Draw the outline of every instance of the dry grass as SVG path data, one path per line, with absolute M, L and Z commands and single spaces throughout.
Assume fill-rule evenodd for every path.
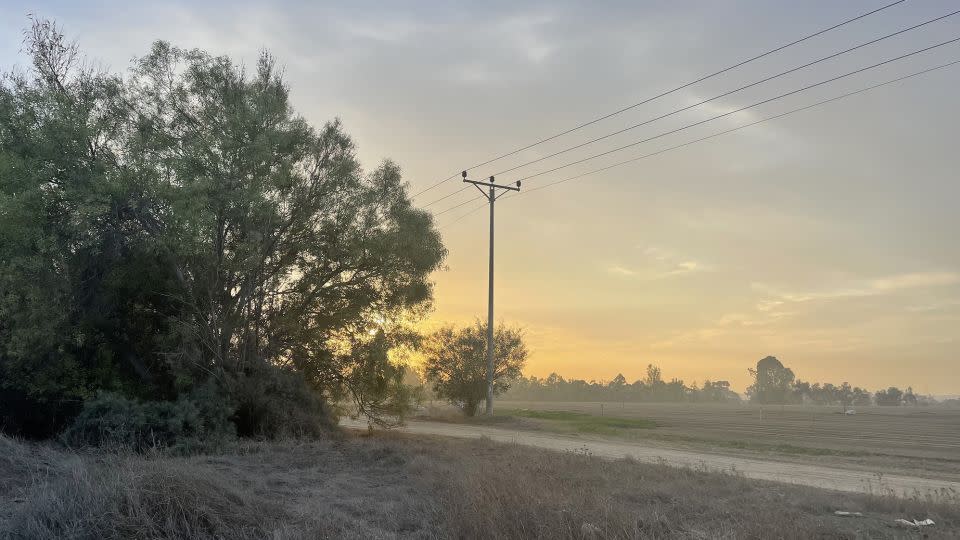
M 939 525 L 929 532 L 946 537 L 960 536 L 960 502 L 951 493 L 939 501 L 838 493 L 810 488 L 749 480 L 735 475 L 642 464 L 630 460 L 606 461 L 582 454 L 557 454 L 531 448 L 485 442 L 475 443 L 464 442 L 459 457 L 446 461 L 451 479 L 439 488 L 449 490 L 448 515 L 459 537 L 470 537 L 470 531 L 484 530 L 490 538 L 580 538 L 585 528 L 599 530 L 602 538 L 869 538 L 900 537 L 906 532 L 889 527 L 896 517 L 931 518 Z M 866 515 L 861 518 L 839 518 L 832 513 L 836 510 L 860 511 Z
M 391 538 L 406 531 L 434 538 L 436 508 L 423 486 L 411 481 L 404 453 L 377 442 L 361 442 L 348 439 L 326 441 L 241 444 L 223 455 L 186 457 L 59 453 L 50 448 L 3 440 L 3 445 L 17 448 L 15 460 L 0 455 L 0 475 L 20 478 L 9 482 L 11 489 L 0 497 L 0 538 L 189 538 L 292 539 L 327 537 L 350 538 Z M 59 457 L 63 465 L 50 470 L 28 459 L 34 451 Z
M 477 538 L 848 538 L 921 537 L 915 532 L 889 527 L 895 518 L 931 518 L 938 524 L 923 531 L 933 537 L 960 537 L 960 501 L 844 494 L 750 480 L 733 475 L 642 464 L 626 460 L 606 461 L 581 453 L 559 453 L 487 441 L 408 437 L 395 434 L 372 434 L 317 442 L 249 443 L 221 455 L 187 457 L 80 454 L 0 438 L 0 537 L 35 538 Z M 832 514 L 835 509 L 864 512 L 864 518 L 841 518 Z
M 956 481 L 960 478 L 960 411 L 943 407 L 880 407 L 858 408 L 856 415 L 843 415 L 835 407 L 805 406 L 766 407 L 761 419 L 760 407 L 748 404 L 646 403 L 522 402 L 503 401 L 494 417 L 465 418 L 455 407 L 438 403 L 425 407 L 413 419 L 426 421 L 488 426 L 517 431 L 555 433 L 572 436 L 634 442 L 649 446 L 751 457 L 788 462 L 813 463 L 860 471 Z

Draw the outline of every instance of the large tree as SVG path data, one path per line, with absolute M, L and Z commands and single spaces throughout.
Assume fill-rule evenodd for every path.
M 388 357 L 388 351 L 412 341 L 405 323 L 426 311 L 433 295 L 429 275 L 440 266 L 446 252 L 428 214 L 411 206 L 398 166 L 388 161 L 366 173 L 356 159 L 354 144 L 335 120 L 317 131 L 293 111 L 286 86 L 273 59 L 264 53 L 251 73 L 227 59 L 159 42 L 122 77 L 85 69 L 74 46 L 49 22 L 37 21 L 26 37 L 33 70 L 7 76 L 0 88 L 0 394 L 5 401 L 33 405 L 64 415 L 62 403 L 78 403 L 104 388 L 151 399 L 170 399 L 211 378 L 229 395 L 267 368 L 296 372 L 315 390 L 334 397 L 351 396 L 362 410 L 380 416 L 393 410 L 402 372 Z
M 786 403 L 790 389 L 795 377 L 791 369 L 784 366 L 776 357 L 769 356 L 758 361 L 755 369 L 749 367 L 748 371 L 754 378 L 754 384 L 748 387 L 747 391 L 752 401 L 764 404 L 772 403 L 781 404 Z
M 461 328 L 446 326 L 434 332 L 427 338 L 423 351 L 426 359 L 424 369 L 427 380 L 431 382 L 437 395 L 460 407 L 467 416 L 474 416 L 480 403 L 487 397 L 487 326 L 478 319 L 471 325 Z M 520 377 L 528 355 L 528 351 L 523 340 L 523 332 L 519 329 L 500 324 L 495 327 L 494 338 L 494 394 L 501 394 L 510 388 L 510 382 Z

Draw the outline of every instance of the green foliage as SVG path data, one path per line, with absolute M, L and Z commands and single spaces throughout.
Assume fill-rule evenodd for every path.
M 877 391 L 875 394 L 875 401 L 877 405 L 884 406 L 898 406 L 905 401 L 904 400 L 905 395 L 903 391 L 896 387 L 889 387 L 888 389 Z M 913 395 L 911 390 L 910 395 Z
M 792 384 L 792 402 L 799 403 L 810 403 L 822 405 L 861 406 L 867 406 L 871 404 L 871 393 L 859 387 L 855 387 L 846 382 L 839 385 L 835 385 L 831 383 L 811 383 L 797 379 Z
M 287 437 L 316 437 L 326 432 L 335 422 L 324 399 L 311 389 L 301 373 L 291 369 L 276 369 L 263 366 L 229 382 L 234 406 L 231 419 L 236 426 L 238 435 L 246 437 L 276 438 Z
M 63 441 L 70 446 L 81 447 L 91 446 L 118 449 L 129 449 L 140 452 L 153 448 L 189 452 L 211 447 L 232 437 L 234 427 L 228 420 L 229 408 L 217 406 L 210 400 L 211 396 L 198 395 L 202 403 L 189 398 L 182 398 L 174 402 L 153 401 L 143 402 L 128 399 L 113 393 L 103 393 L 84 404 L 83 409 L 63 435 Z
M 23 432 L 26 410 L 49 410 L 49 421 L 29 435 L 47 435 L 61 428 L 86 400 L 104 391 L 149 401 L 173 401 L 214 380 L 232 402 L 249 408 L 234 418 L 265 430 L 274 414 L 283 398 L 306 404 L 300 392 L 353 399 L 362 411 L 377 415 L 402 408 L 395 371 L 385 351 L 408 344 L 410 331 L 402 324 L 425 312 L 432 298 L 431 275 L 446 254 L 429 214 L 412 207 L 398 166 L 388 161 L 366 173 L 356 160 L 354 144 L 335 120 L 317 131 L 293 111 L 286 86 L 271 56 L 264 54 L 251 73 L 227 59 L 158 42 L 124 77 L 84 69 L 77 50 L 51 23 L 37 20 L 25 38 L 34 69 L 5 77 L 0 87 L 0 406 L 5 428 Z M 252 404 L 250 388 L 266 389 L 264 403 Z M 308 389 L 278 381 L 295 372 Z
M 519 378 L 513 382 L 506 399 L 522 401 L 600 401 L 623 402 L 678 402 L 685 401 L 740 402 L 740 397 L 730 389 L 730 383 L 726 381 L 705 381 L 702 388 L 697 388 L 696 384 L 688 386 L 681 379 L 673 378 L 668 382 L 663 380 L 660 368 L 652 364 L 648 364 L 645 378 L 629 383 L 623 375 L 619 374 L 608 383 L 578 379 L 566 379 L 554 372 L 544 379 L 533 376 Z
M 785 367 L 776 357 L 768 356 L 757 362 L 756 369 L 749 368 L 748 372 L 754 377 L 754 384 L 747 388 L 747 392 L 752 401 L 764 404 L 771 403 L 786 403 L 795 377 L 791 369 Z
M 466 416 L 474 416 L 481 401 L 485 399 L 487 392 L 486 374 L 487 370 L 487 326 L 478 319 L 473 325 L 457 328 L 450 326 L 439 329 L 428 337 L 424 349 L 426 360 L 424 371 L 427 379 L 432 382 L 435 394 L 462 408 Z M 528 355 L 521 329 L 507 327 L 503 323 L 496 325 L 494 335 L 494 394 L 500 394 L 508 390 L 511 382 L 520 376 Z

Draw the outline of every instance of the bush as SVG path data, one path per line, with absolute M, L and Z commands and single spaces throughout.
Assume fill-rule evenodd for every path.
M 101 447 L 139 452 L 154 448 L 172 450 L 176 453 L 189 453 L 214 450 L 238 436 L 271 439 L 286 437 L 320 437 L 328 433 L 335 421 L 322 396 L 311 388 L 300 374 L 268 365 L 262 365 L 239 376 L 229 376 L 223 385 L 209 383 L 198 387 L 174 401 L 137 401 L 112 393 L 105 392 L 86 402 L 78 415 L 62 436 L 63 442 L 72 447 Z
M 188 460 L 162 460 L 106 457 L 100 465 L 82 461 L 71 473 L 57 476 L 26 493 L 28 503 L 19 505 L 8 525 L 15 538 L 127 539 L 257 539 L 278 537 L 277 533 L 290 518 L 275 500 L 271 500 L 230 476 Z M 6 531 L 0 522 L 0 537 Z
M 33 396 L 20 390 L 0 387 L 0 433 L 31 439 L 43 439 L 52 437 L 63 430 L 78 413 L 82 405 L 82 400 L 61 395 L 45 396 Z M 5 377 L 6 373 L 0 373 L 0 382 Z
M 327 434 L 336 421 L 322 396 L 310 387 L 302 375 L 296 372 L 267 365 L 261 365 L 234 379 L 229 385 L 235 408 L 231 419 L 236 427 L 238 436 L 271 439 L 286 437 L 319 437 Z
M 214 396 L 207 392 L 197 392 L 173 402 L 150 401 L 146 402 L 135 401 L 113 393 L 102 393 L 96 398 L 85 403 L 80 413 L 61 438 L 69 446 L 82 447 L 90 446 L 132 450 L 139 453 L 152 448 L 172 449 L 181 452 L 190 452 L 212 448 L 234 436 L 235 431 L 228 419 L 230 408 L 217 404 Z

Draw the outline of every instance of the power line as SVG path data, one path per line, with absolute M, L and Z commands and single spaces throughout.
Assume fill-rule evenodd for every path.
M 960 63 L 960 59 L 951 62 L 893 79 L 858 90 L 850 92 L 782 113 L 730 129 L 638 157 L 623 161 L 591 171 L 532 188 L 527 190 L 527 193 L 543 189 L 604 171 L 698 143 L 763 123 L 834 102 L 921 75 L 955 65 Z
M 433 214 L 435 218 L 436 217 L 447 213 L 457 208 L 459 208 L 477 199 L 482 198 L 478 196 L 478 197 L 473 198 L 448 208 L 440 212 Z
M 459 189 L 451 193 L 424 205 L 421 206 L 421 208 L 426 208 L 453 196 L 460 193 L 468 188 L 468 186 L 464 186 Z
M 457 217 L 443 225 L 437 228 L 438 230 L 442 230 L 447 228 L 458 222 L 482 209 L 486 206 L 486 202 L 476 207 Z M 476 198 L 471 200 L 467 202 L 470 202 L 477 199 Z M 504 198 L 510 198 L 509 196 Z
M 519 178 L 519 180 L 526 180 L 537 177 L 623 150 L 697 126 L 774 101 L 866 71 L 887 64 L 959 41 L 960 37 L 952 39 L 859 69 L 770 98 L 724 113 L 668 131 L 604 152 L 597 154 L 527 176 Z
M 857 90 L 840 95 L 769 117 L 693 140 L 654 152 L 626 160 L 593 170 L 529 189 L 525 193 L 533 192 L 602 172 L 618 167 L 719 137 L 750 127 L 828 104 L 912 78 L 959 64 L 960 59 L 939 65 Z M 474 213 L 484 207 L 481 205 L 460 216 L 439 228 L 444 229 Z
M 632 130 L 637 128 L 691 109 L 710 102 L 736 93 L 814 65 L 837 57 L 884 40 L 922 27 L 958 14 L 960 10 L 953 12 L 897 31 L 807 63 L 712 97 L 699 102 L 605 135 L 581 143 L 495 173 L 493 175 L 498 176 L 566 153 Z
M 803 42 L 851 23 L 902 3 L 907 0 L 898 0 L 875 9 L 848 19 L 829 27 L 803 37 L 727 67 L 651 97 L 588 121 L 566 130 L 472 166 L 471 168 L 481 167 L 510 156 L 594 124 L 655 100 L 704 81 Z M 414 194 L 412 199 L 446 182 L 459 176 L 459 171 L 446 178 L 437 182 Z
M 494 173 L 494 176 L 499 176 L 522 168 L 569 152 L 652 123 L 694 108 L 707 103 L 736 93 L 814 65 L 896 36 L 922 27 L 958 14 L 960 9 L 952 12 L 885 35 L 793 68 L 726 92 L 722 93 L 699 102 L 644 121 L 619 130 L 558 151 L 543 157 Z M 462 188 L 424 205 L 424 209 L 462 192 L 467 188 Z

